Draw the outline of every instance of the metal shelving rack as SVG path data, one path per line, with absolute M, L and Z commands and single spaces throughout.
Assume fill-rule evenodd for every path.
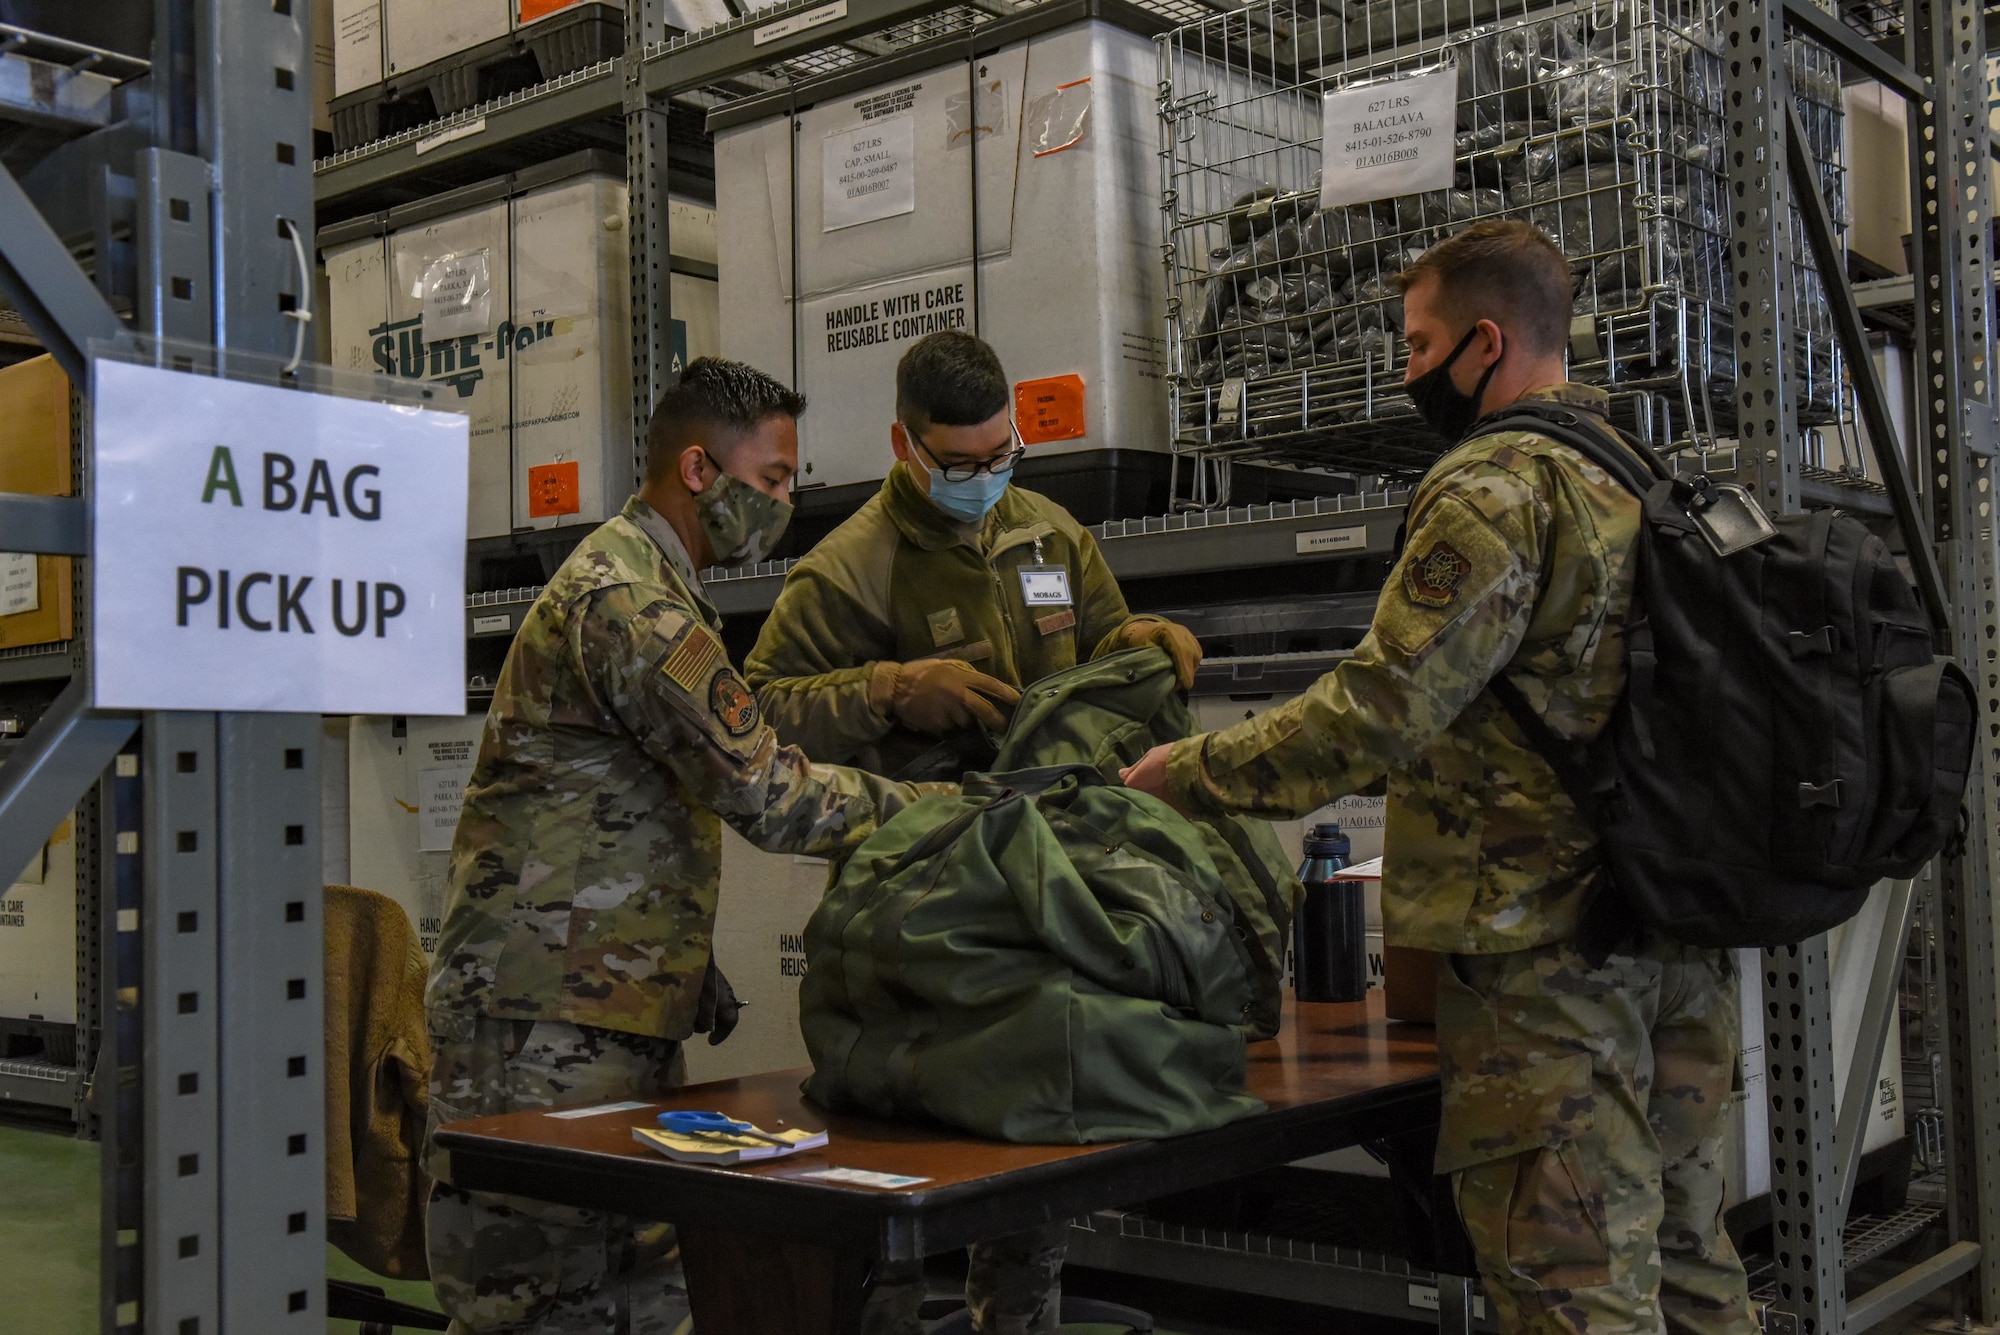
M 61 667 L 9 658 L 0 675 L 71 680 L 0 772 L 0 864 L 16 869 L 78 803 L 87 814 L 79 858 L 95 863 L 95 893 L 80 895 L 80 947 L 97 965 L 90 985 L 104 997 L 95 1096 L 103 1155 L 101 1328 L 110 1333 L 315 1332 L 326 1322 L 319 836 L 318 719 L 292 715 L 105 713 L 89 706 L 86 637 L 78 634 Z M 71 54 L 55 84 L 103 79 L 114 85 L 80 118 L 13 104 L 0 87 L 0 121 L 33 124 L 41 139 L 8 133 L 0 156 L 0 294 L 80 387 L 94 354 L 135 352 L 146 338 L 284 357 L 311 293 L 302 292 L 288 226 L 311 226 L 311 6 L 289 0 L 156 0 L 151 70 Z M 87 591 L 90 544 L 86 499 L 0 496 L 0 530 L 10 548 L 83 558 L 79 586 Z M 25 38 L 19 49 L 44 58 L 65 44 Z

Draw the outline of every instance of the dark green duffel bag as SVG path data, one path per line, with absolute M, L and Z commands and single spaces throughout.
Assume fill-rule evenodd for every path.
M 1117 785 L 1114 772 L 1153 744 L 1193 730 L 1164 652 L 1147 647 L 1083 665 L 1030 686 L 1000 751 L 1009 771 L 968 776 L 959 795 L 926 798 L 892 819 L 858 848 L 808 925 L 800 1020 L 815 1069 L 806 1091 L 821 1104 L 894 1116 L 922 1115 L 1010 1141 L 1068 1144 L 1169 1135 L 1220 1125 L 1262 1106 L 1243 1092 L 1245 1041 L 1277 1032 L 1283 940 L 1300 890 L 1277 840 L 1262 822 L 1189 822 L 1155 799 Z

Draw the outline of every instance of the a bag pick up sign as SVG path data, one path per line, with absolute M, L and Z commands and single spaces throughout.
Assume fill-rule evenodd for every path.
M 464 576 L 469 424 L 465 417 L 102 360 L 93 365 L 94 470 L 93 679 L 95 704 L 103 708 L 455 715 L 464 712 Z
M 1456 68 L 1449 65 L 1428 73 L 1373 81 L 1324 94 L 1321 208 L 1372 202 L 1400 195 L 1449 188 L 1453 181 L 1457 82 Z

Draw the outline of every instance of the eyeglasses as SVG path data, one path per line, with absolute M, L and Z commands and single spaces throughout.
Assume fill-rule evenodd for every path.
M 908 424 L 903 422 L 904 431 L 927 459 L 949 481 L 967 481 L 984 473 L 998 475 L 1010 473 L 1025 455 L 1026 448 L 1020 437 L 1017 426 L 1010 422 L 1010 436 L 1014 447 L 991 460 L 944 465 Z

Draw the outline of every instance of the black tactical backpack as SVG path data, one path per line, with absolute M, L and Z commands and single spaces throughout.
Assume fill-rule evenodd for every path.
M 1586 755 L 1556 735 L 1503 673 L 1490 686 L 1597 831 L 1611 887 L 1591 913 L 1584 933 L 1607 949 L 1635 919 L 1687 944 L 1708 947 L 1762 947 L 1796 943 L 1850 918 L 1878 879 L 1910 877 L 1945 846 L 1956 828 L 1970 771 L 1976 713 L 1972 683 L 1956 663 L 1935 655 L 1929 621 L 1887 546 L 1854 517 L 1827 510 L 1765 521 L 1776 531 L 1724 556 L 1705 534 L 1703 519 L 1739 502 L 1703 476 L 1674 478 L 1649 451 L 1623 443 L 1595 416 L 1537 403 L 1514 405 L 1480 424 L 1477 433 L 1528 430 L 1568 445 L 1612 475 L 1643 502 L 1625 695 Z

